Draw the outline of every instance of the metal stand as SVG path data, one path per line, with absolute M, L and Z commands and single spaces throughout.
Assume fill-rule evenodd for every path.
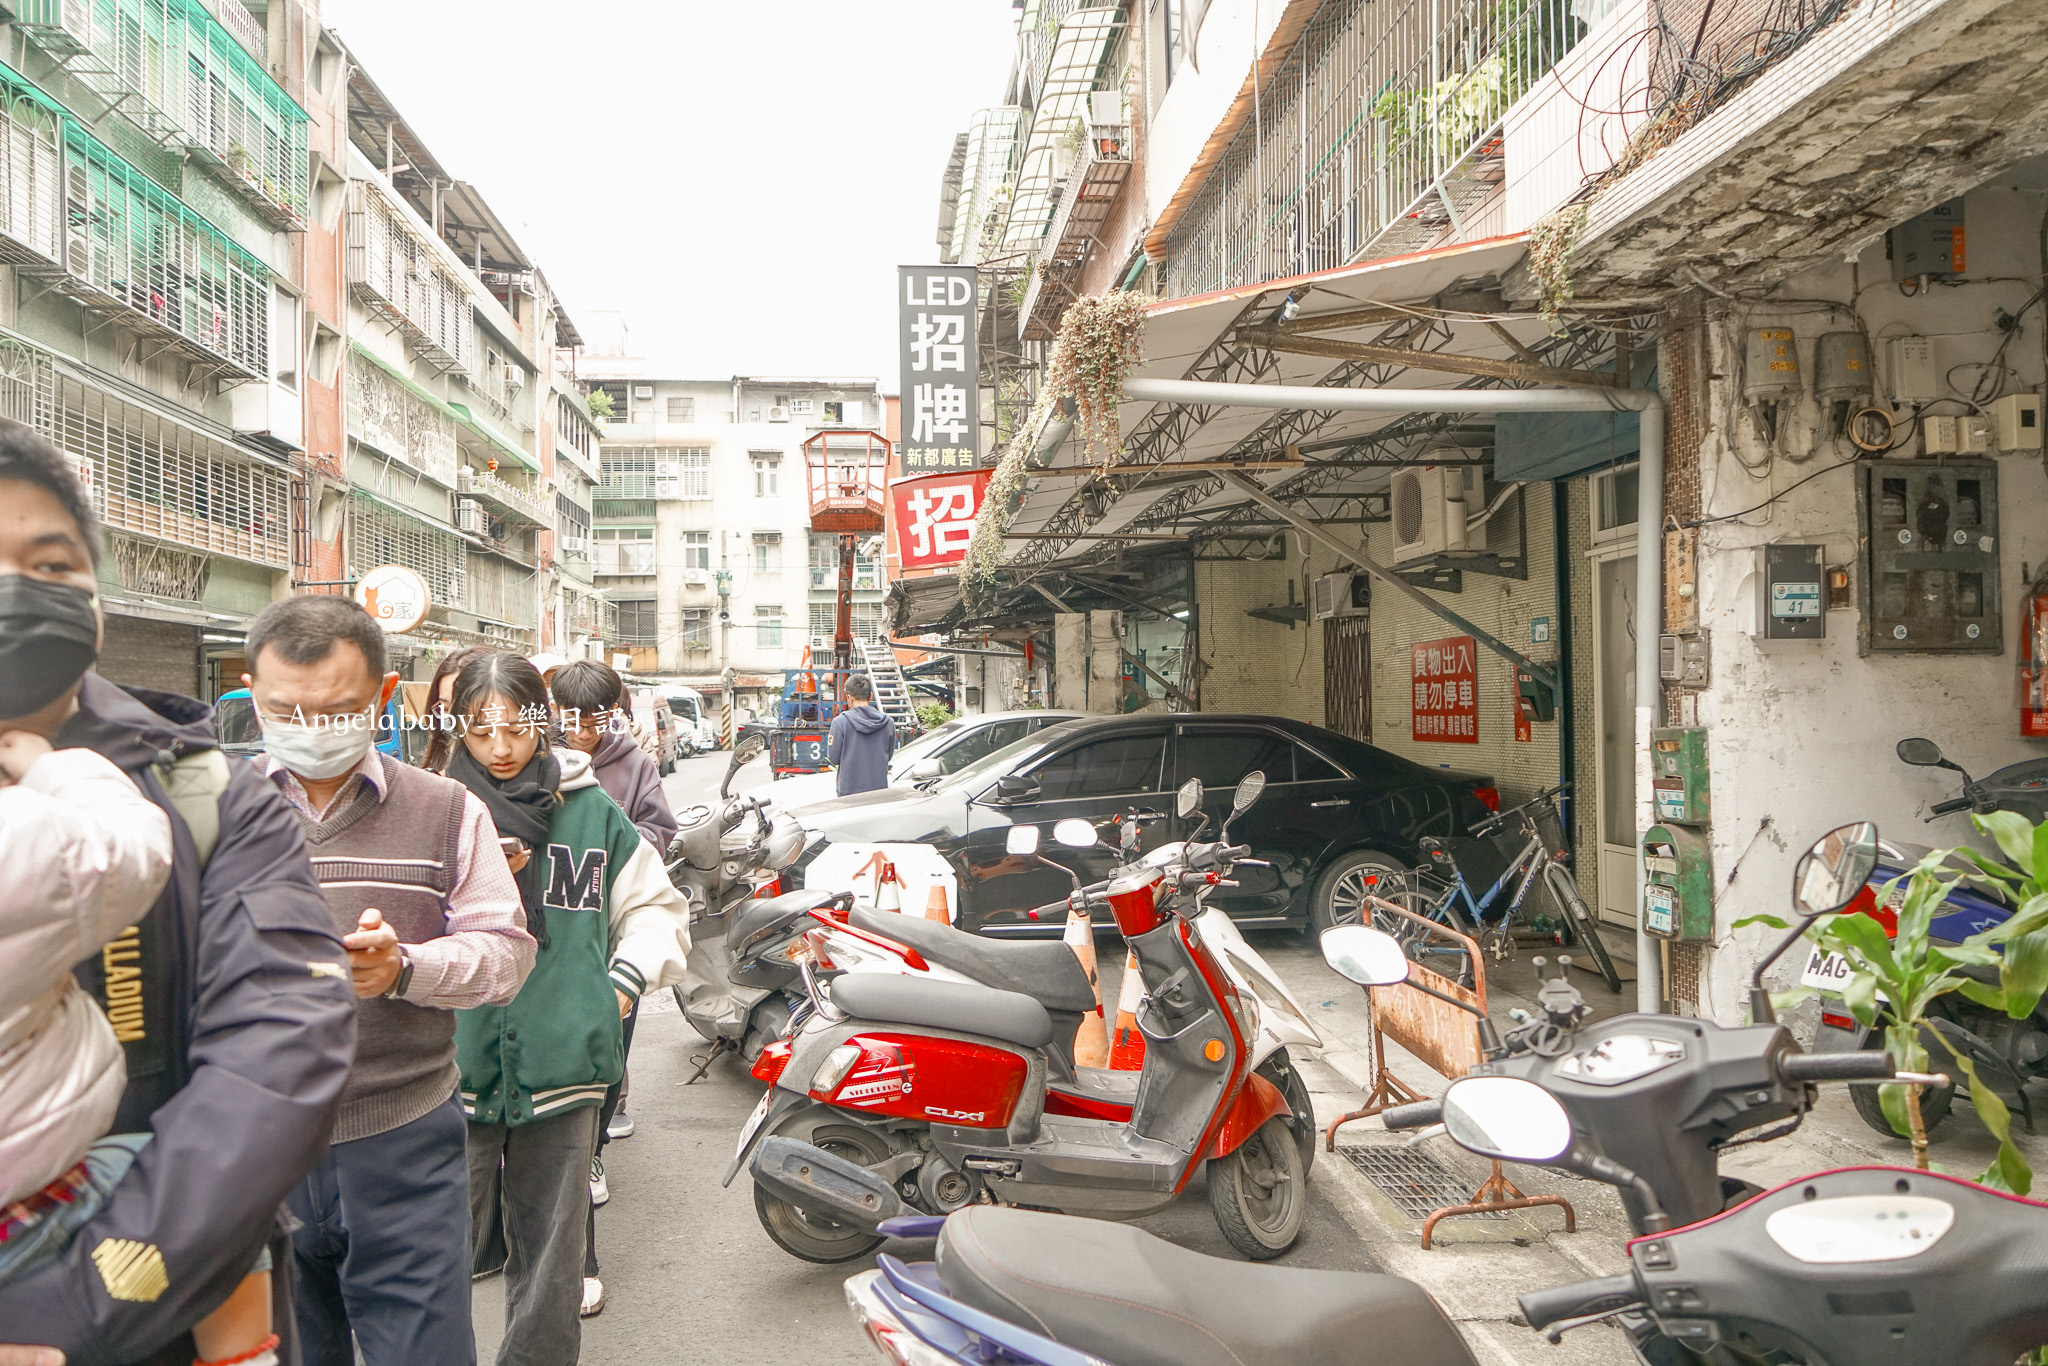
M 727 1039 L 719 1038 L 703 1056 L 691 1058 L 697 1065 L 697 1070 L 686 1080 L 685 1085 L 693 1084 L 703 1078 L 714 1061 L 723 1053 L 736 1050 L 736 1045 Z
M 1388 1069 L 1384 1055 L 1384 1038 L 1376 1028 L 1374 1034 L 1374 1085 L 1363 1106 L 1332 1121 L 1325 1131 L 1326 1151 L 1335 1152 L 1335 1133 L 1342 1125 L 1377 1114 L 1386 1109 L 1429 1098 L 1411 1089 Z
M 1440 1220 L 1461 1215 L 1484 1214 L 1516 1209 L 1550 1206 L 1562 1208 L 1565 1213 L 1565 1232 L 1576 1232 L 1576 1213 L 1567 1199 L 1556 1195 L 1526 1196 L 1505 1178 L 1499 1160 L 1494 1160 L 1490 1175 L 1466 1204 L 1436 1209 L 1425 1219 L 1421 1232 L 1421 1246 L 1425 1251 L 1431 1247 L 1435 1226 Z

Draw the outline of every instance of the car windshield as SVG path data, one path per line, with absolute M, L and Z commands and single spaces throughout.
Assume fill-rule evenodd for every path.
M 221 698 L 215 705 L 213 719 L 217 742 L 223 745 L 255 745 L 261 742 L 261 730 L 252 699 L 246 694 Z
M 937 727 L 900 748 L 891 762 L 891 771 L 899 771 L 951 744 L 972 726 L 972 722 L 964 718 L 956 718 Z
M 1014 770 L 1048 747 L 1041 735 L 1026 737 L 995 751 L 943 778 L 937 786 L 941 789 L 951 789 Z

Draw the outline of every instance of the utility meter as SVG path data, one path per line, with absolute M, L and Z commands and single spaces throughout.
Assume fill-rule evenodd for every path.
M 1708 833 L 1668 823 L 1650 827 L 1643 839 L 1644 899 L 1641 911 L 1643 929 L 1650 935 L 1668 940 L 1705 941 L 1714 938 L 1713 881 Z
M 1651 730 L 1651 745 L 1655 815 L 1661 822 L 1703 826 L 1710 821 L 1710 808 L 1705 727 L 1670 727 Z

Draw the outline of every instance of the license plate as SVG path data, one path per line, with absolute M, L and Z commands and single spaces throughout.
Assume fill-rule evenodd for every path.
M 736 1159 L 744 1153 L 767 1117 L 773 1096 L 773 1088 L 770 1088 L 763 1096 L 744 1127 L 736 1151 Z
M 1846 956 L 1815 947 L 1810 953 L 1801 977 L 1802 984 L 1840 993 L 1855 974 Z

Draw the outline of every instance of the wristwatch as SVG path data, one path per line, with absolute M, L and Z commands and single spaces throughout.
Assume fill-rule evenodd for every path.
M 409 953 L 404 945 L 400 945 L 398 950 L 401 960 L 401 967 L 392 987 L 384 994 L 387 999 L 398 999 L 403 997 L 410 983 L 414 969 L 414 963 Z

